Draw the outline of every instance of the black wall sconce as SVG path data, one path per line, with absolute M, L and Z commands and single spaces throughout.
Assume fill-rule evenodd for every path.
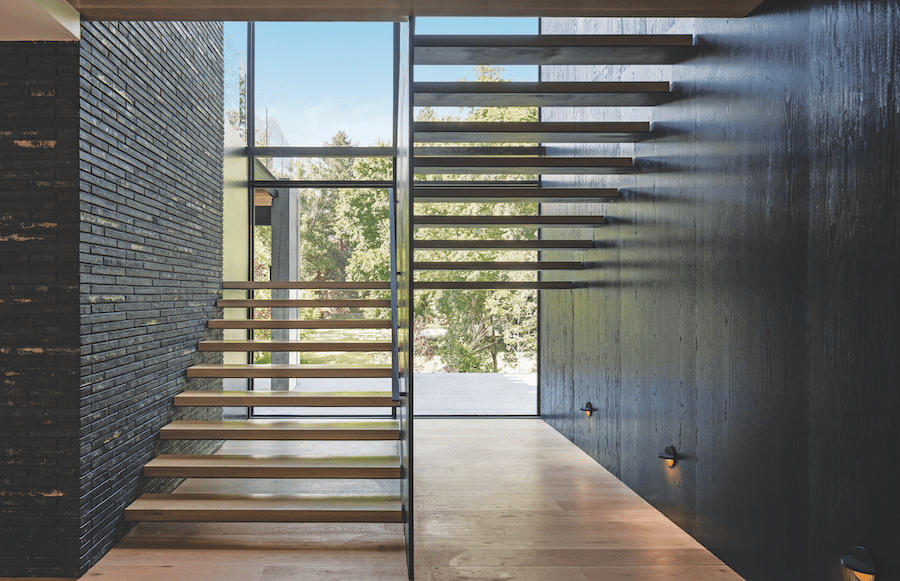
M 846 568 L 852 571 L 859 581 L 874 581 L 876 574 L 875 562 L 873 554 L 863 546 L 856 546 L 851 550 L 850 554 L 841 557 L 841 564 Z
M 666 465 L 670 467 L 674 467 L 677 461 L 677 454 L 673 446 L 666 446 L 663 453 L 658 454 L 660 458 L 664 459 Z
M 588 402 L 584 405 L 580 409 L 585 412 L 586 417 L 590 417 L 594 411 L 598 411 L 598 408 L 593 407 L 591 403 L 592 402 Z

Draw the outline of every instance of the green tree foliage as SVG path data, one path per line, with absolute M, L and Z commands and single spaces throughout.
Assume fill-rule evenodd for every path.
M 536 295 L 534 291 L 444 291 L 416 292 L 416 353 L 438 355 L 451 369 L 462 372 L 497 372 L 502 369 L 533 372 L 536 352 Z M 301 276 L 311 280 L 386 281 L 390 276 L 390 244 L 388 222 L 388 191 L 368 189 L 305 190 L 301 204 Z M 393 175 L 392 159 L 388 158 L 325 158 L 295 165 L 294 180 L 345 180 L 390 181 Z M 416 204 L 415 213 L 421 215 L 532 215 L 538 213 L 536 204 L 457 203 L 453 204 Z M 537 121 L 537 109 L 532 107 L 508 108 L 462 108 L 457 115 L 440 116 L 428 107 L 419 110 L 417 121 Z M 493 239 L 520 240 L 536 238 L 536 229 L 449 229 L 438 228 L 417 231 L 418 239 Z M 530 261 L 537 257 L 532 252 L 486 251 L 417 251 L 418 261 Z M 532 281 L 535 273 L 510 271 L 423 271 L 416 274 L 419 281 Z M 530 176 L 467 175 L 415 176 L 420 179 L 452 181 L 526 179 Z M 475 81 L 502 82 L 500 67 L 477 67 Z M 353 145 L 345 132 L 338 132 L 326 146 L 348 147 Z M 446 329 L 446 335 L 430 339 L 423 332 L 427 325 Z M 390 314 L 366 309 L 366 316 L 381 318 Z M 428 144 L 432 146 L 464 146 L 468 144 Z M 371 294 L 386 297 L 387 293 L 380 291 Z
M 339 223 L 339 207 L 342 203 L 343 191 L 339 189 L 304 190 L 300 198 L 300 275 L 303 280 L 326 281 L 345 281 L 350 243 Z M 296 165 L 294 179 L 307 180 L 349 181 L 355 179 L 352 158 L 337 157 L 306 161 Z M 325 145 L 331 147 L 349 147 L 353 145 L 346 133 L 341 130 Z

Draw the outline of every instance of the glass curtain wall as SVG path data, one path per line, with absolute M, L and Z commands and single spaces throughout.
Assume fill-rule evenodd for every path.
M 247 171 L 257 181 L 252 193 L 252 280 L 389 281 L 388 184 L 393 180 L 393 159 L 387 152 L 393 144 L 393 23 L 281 23 L 255 23 L 248 38 L 248 23 L 225 23 L 225 131 L 252 149 Z M 415 355 L 418 415 L 533 415 L 537 414 L 536 329 L 537 291 L 460 291 L 416 291 Z M 537 19 L 417 19 L 419 34 L 536 34 Z M 537 81 L 537 67 L 494 67 L 416 66 L 416 81 L 494 80 Z M 390 353 L 284 353 L 254 352 L 247 363 L 390 363 Z M 309 330 L 253 331 L 254 339 L 332 340 L 355 339 L 391 339 L 387 329 L 324 331 Z M 288 309 L 277 312 L 254 308 L 252 318 L 389 318 L 389 313 L 376 309 L 354 311 L 344 308 Z M 388 298 L 387 291 L 346 291 L 256 290 L 254 298 Z M 414 112 L 419 120 L 488 120 L 508 112 L 464 109 L 419 109 Z M 537 213 L 537 207 L 445 207 L 417 205 L 415 213 Z M 436 256 L 422 251 L 416 260 L 529 260 L 535 257 Z M 461 273 L 420 272 L 417 280 L 456 280 Z M 389 380 L 372 380 L 358 389 L 389 389 Z M 310 380 L 287 380 L 291 390 L 304 381 L 311 390 L 328 391 Z M 500 236 L 537 237 L 537 231 L 501 232 Z M 253 380 L 252 390 L 273 389 L 269 380 Z M 254 409 L 254 415 L 284 414 L 284 409 Z M 290 413 L 310 415 L 322 412 L 307 408 Z M 316 156 L 315 148 L 329 148 L 330 155 Z M 473 236 L 473 232 L 447 232 L 447 236 Z M 335 147 L 346 149 L 347 155 L 332 156 Z

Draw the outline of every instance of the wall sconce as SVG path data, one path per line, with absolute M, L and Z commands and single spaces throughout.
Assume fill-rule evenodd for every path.
M 593 411 L 598 411 L 598 408 L 593 407 L 591 403 L 592 402 L 588 402 L 584 405 L 580 409 L 585 412 L 586 417 L 590 417 Z
M 841 557 L 841 562 L 844 567 L 852 571 L 859 581 L 874 581 L 876 573 L 874 558 L 871 552 L 864 547 L 860 546 L 856 546 L 851 550 L 850 554 Z
M 658 454 L 660 458 L 664 459 L 667 466 L 672 467 L 676 464 L 677 460 L 677 456 L 674 446 L 666 446 L 663 453 Z

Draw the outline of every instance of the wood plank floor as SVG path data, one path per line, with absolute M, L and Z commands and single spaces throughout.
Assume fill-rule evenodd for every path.
M 604 581 L 638 579 L 645 581 L 741 581 L 740 577 L 541 420 L 493 419 L 422 419 L 415 422 L 416 544 L 416 579 L 426 581 L 490 580 L 545 581 Z M 288 524 L 142 523 L 85 575 L 83 580 L 116 581 L 295 581 L 318 580 L 363 581 L 401 581 L 406 579 L 402 533 L 400 524 Z M 350 442 L 327 450 L 322 442 L 235 442 L 226 452 L 274 454 L 290 450 L 285 446 L 319 446 L 322 454 L 390 453 L 390 442 Z M 234 492 L 235 483 L 222 479 L 188 479 L 178 492 Z M 297 486 L 315 487 L 316 492 L 329 481 L 312 482 L 276 480 L 266 486 L 266 492 L 297 492 Z M 392 491 L 397 481 L 367 481 L 368 489 Z

